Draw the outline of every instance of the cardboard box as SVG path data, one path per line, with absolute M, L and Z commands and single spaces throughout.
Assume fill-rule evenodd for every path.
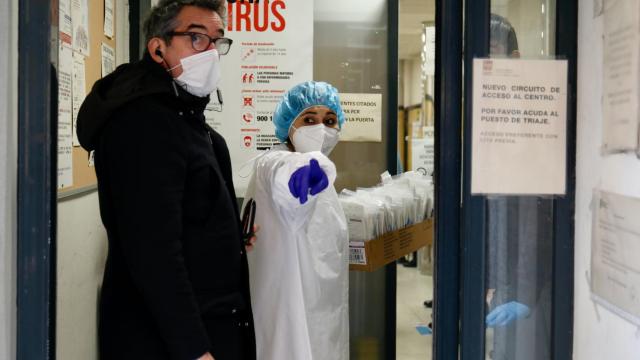
M 428 219 L 420 223 L 402 229 L 387 233 L 373 240 L 362 242 L 350 242 L 349 246 L 350 254 L 350 265 L 349 267 L 351 271 L 363 271 L 372 272 L 396 260 L 425 246 L 433 243 L 434 230 L 433 225 L 433 219 Z

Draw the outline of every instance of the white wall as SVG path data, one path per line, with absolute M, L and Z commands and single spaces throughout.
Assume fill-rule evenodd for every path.
M 86 360 L 97 359 L 97 310 L 99 289 L 101 285 L 105 262 L 107 241 L 105 232 L 99 216 L 98 199 L 97 191 L 83 196 L 60 201 L 58 205 L 58 226 L 57 249 L 58 253 L 57 296 L 57 359 L 81 359 Z
M 16 333 L 15 329 L 16 313 L 16 272 L 16 215 L 17 127 L 17 99 L 15 95 L 17 91 L 17 30 L 18 25 L 17 16 L 17 0 L 0 1 L 0 359 L 11 359 L 15 358 Z
M 623 360 L 640 358 L 640 334 L 638 327 L 634 326 L 600 306 L 596 306 L 590 299 L 590 292 L 587 278 L 590 267 L 592 214 L 590 207 L 593 189 L 597 188 L 626 195 L 640 197 L 640 160 L 631 154 L 626 155 L 622 154 L 603 157 L 600 153 L 602 141 L 602 71 L 603 48 L 602 38 L 603 30 L 602 16 L 593 19 L 593 0 L 579 0 L 579 32 L 578 89 L 577 178 L 575 256 L 574 354 L 574 360 L 595 360 L 608 359 Z

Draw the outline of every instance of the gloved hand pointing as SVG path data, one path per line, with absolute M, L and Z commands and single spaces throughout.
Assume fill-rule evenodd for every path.
M 315 195 L 327 188 L 329 183 L 327 175 L 321 167 L 316 159 L 311 159 L 309 165 L 305 165 L 298 169 L 292 174 L 288 184 L 290 192 L 294 197 L 299 199 L 300 204 L 305 204 L 308 199 L 308 194 Z
M 530 316 L 530 311 L 529 307 L 516 301 L 508 302 L 497 307 L 487 315 L 486 320 L 486 327 L 498 327 L 505 326 L 518 319 Z

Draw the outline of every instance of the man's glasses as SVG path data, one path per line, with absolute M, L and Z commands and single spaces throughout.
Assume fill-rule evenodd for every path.
M 190 37 L 193 49 L 200 52 L 208 49 L 211 43 L 214 43 L 215 47 L 220 55 L 225 55 L 229 52 L 231 45 L 233 42 L 231 39 L 222 37 L 214 39 L 205 34 L 196 32 L 170 32 L 169 35 L 172 36 L 188 36 Z

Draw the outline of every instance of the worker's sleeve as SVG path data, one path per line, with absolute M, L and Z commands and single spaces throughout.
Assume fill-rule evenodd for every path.
M 128 121 L 118 122 L 127 126 L 106 132 L 103 142 L 113 202 L 120 249 L 124 255 L 132 279 L 143 298 L 172 359 L 181 360 L 194 360 L 209 351 L 210 343 L 202 321 L 183 258 L 181 237 L 183 233 L 182 215 L 183 194 L 187 168 L 184 141 L 171 125 L 171 121 L 160 114 L 143 119 L 125 115 Z
M 302 153 L 283 151 L 271 151 L 260 158 L 256 166 L 256 179 L 264 184 L 271 190 L 271 198 L 281 218 L 290 226 L 295 229 L 302 227 L 307 220 L 316 205 L 317 196 L 309 195 L 308 200 L 305 204 L 301 204 L 299 200 L 290 192 L 289 185 L 289 181 L 294 172 L 302 167 L 310 164 L 311 159 L 316 159 L 320 166 L 327 176 L 329 181 L 329 186 L 333 186 L 336 176 L 335 165 L 325 156 L 319 152 Z

